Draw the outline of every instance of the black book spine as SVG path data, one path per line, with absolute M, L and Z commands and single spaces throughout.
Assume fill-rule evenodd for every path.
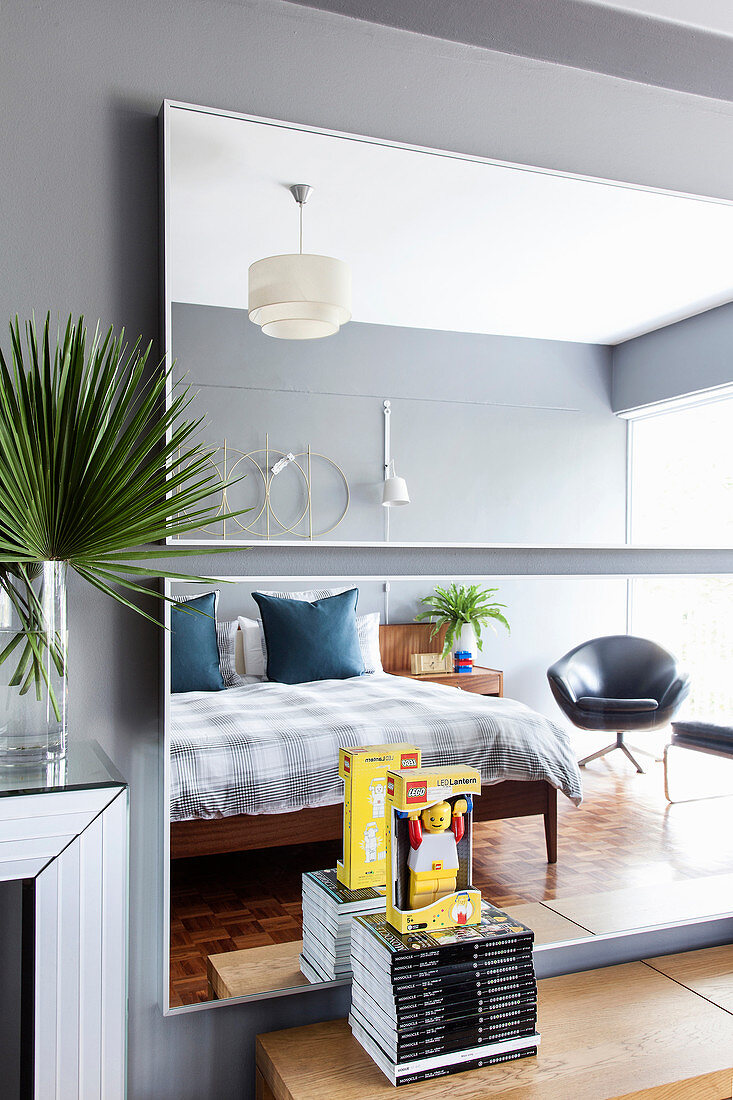
M 527 933 L 526 935 L 487 941 L 473 941 L 443 946 L 428 950 L 412 951 L 405 950 L 391 956 L 391 970 L 392 974 L 407 970 L 428 969 L 435 965 L 443 966 L 456 962 L 470 961 L 475 958 L 482 958 L 494 955 L 531 955 L 533 947 L 533 934 Z
M 489 1017 L 468 1017 L 448 1022 L 432 1021 L 411 1029 L 397 1029 L 396 1036 L 398 1043 L 406 1044 L 428 1040 L 434 1038 L 448 1040 L 453 1036 L 490 1033 L 530 1022 L 534 1026 L 537 1014 L 534 1006 L 526 1006 L 519 1010 Z
M 508 967 L 524 966 L 529 967 L 533 966 L 533 956 L 530 952 L 523 956 L 509 955 L 499 955 L 487 958 L 482 956 L 472 959 L 449 962 L 439 965 L 433 965 L 424 969 L 399 971 L 391 975 L 391 980 L 394 985 L 409 981 L 420 981 L 430 977 L 459 972 L 475 972 L 479 971 L 488 973 Z
M 450 1001 L 430 1009 L 392 1015 L 384 1010 L 371 998 L 365 996 L 361 991 L 354 988 L 353 1003 L 375 1016 L 400 1035 L 405 1035 L 411 1032 L 423 1032 L 434 1027 L 468 1027 L 472 1025 L 489 1024 L 520 1014 L 537 1012 L 537 999 L 534 993 L 529 993 L 526 997 L 499 1004 L 488 1002 L 468 1000 Z
M 364 997 L 379 1004 L 384 1008 L 387 1015 L 394 1015 L 397 1022 L 401 1023 L 412 1019 L 420 1020 L 433 1016 L 462 1015 L 481 1012 L 494 1013 L 518 1004 L 535 1003 L 537 999 L 537 984 L 533 981 L 515 983 L 500 990 L 493 989 L 488 991 L 477 989 L 474 985 L 452 987 L 447 991 L 406 999 L 386 1001 L 375 997 L 357 979 L 356 983 Z
M 489 970 L 452 971 L 447 973 L 427 976 L 420 980 L 414 980 L 392 984 L 392 991 L 395 999 L 412 992 L 443 991 L 454 985 L 472 985 L 477 988 L 488 989 L 507 986 L 514 982 L 534 980 L 534 968 L 530 965 L 506 966 Z
M 391 1000 L 387 997 L 375 997 L 366 986 L 366 990 L 375 1000 L 389 1004 L 398 1012 L 402 1010 L 417 1010 L 440 1006 L 451 1000 L 458 1000 L 466 1002 L 482 1002 L 489 1006 L 496 999 L 530 991 L 536 997 L 536 984 L 533 974 L 516 974 L 506 976 L 498 982 L 449 982 L 423 990 L 416 989 L 398 993 L 393 991 Z
M 498 1017 L 505 1012 L 511 1012 L 518 1008 L 533 1008 L 536 1004 L 536 997 L 534 991 L 528 990 L 526 995 L 495 1003 L 469 1001 L 463 998 L 448 1001 L 441 1004 L 417 1009 L 401 1010 L 396 1013 L 394 1022 L 398 1031 L 465 1019 L 490 1020 Z
M 470 1061 L 462 1062 L 406 1074 L 398 1077 L 396 1081 L 397 1086 L 405 1085 L 484 1067 L 511 1061 L 530 1056 L 536 1056 L 538 1047 L 534 1046 L 523 1050 L 506 1052 L 474 1059 Z
M 422 985 L 432 980 L 461 974 L 465 976 L 476 975 L 488 976 L 520 970 L 533 971 L 534 966 L 533 955 L 523 957 L 500 957 L 488 960 L 481 959 L 459 964 L 455 963 L 443 966 L 434 966 L 426 970 L 414 973 L 402 972 L 394 976 L 380 969 L 378 962 L 366 954 L 357 946 L 352 949 L 353 959 L 382 983 L 388 983 L 394 988 Z
M 513 1038 L 535 1034 L 535 1023 L 527 1022 L 475 1036 L 468 1034 L 463 1038 L 453 1038 L 440 1041 L 431 1041 L 423 1043 L 415 1043 L 407 1046 L 398 1043 L 396 1062 L 402 1064 L 424 1057 L 453 1054 L 465 1049 L 498 1042 Z

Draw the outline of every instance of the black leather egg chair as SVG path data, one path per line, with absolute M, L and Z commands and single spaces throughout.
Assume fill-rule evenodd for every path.
M 675 658 L 658 644 L 643 638 L 627 635 L 614 635 L 589 640 L 576 647 L 552 665 L 547 672 L 550 688 L 560 708 L 575 726 L 583 730 L 616 732 L 616 742 L 579 761 L 580 767 L 618 748 L 623 752 L 639 772 L 644 771 L 624 741 L 624 732 L 657 730 L 670 722 L 689 693 L 689 678 L 679 671 Z M 645 750 L 635 749 L 638 753 L 654 756 Z

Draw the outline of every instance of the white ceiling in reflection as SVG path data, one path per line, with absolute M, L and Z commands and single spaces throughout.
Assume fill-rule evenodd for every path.
M 595 343 L 617 343 L 733 299 L 733 206 L 389 145 L 186 109 L 171 110 L 169 217 L 169 294 L 174 301 L 247 309 L 247 266 L 263 256 L 298 251 L 298 210 L 287 188 L 294 182 L 310 183 L 315 190 L 305 209 L 304 251 L 340 257 L 353 267 L 353 320 L 367 323 Z

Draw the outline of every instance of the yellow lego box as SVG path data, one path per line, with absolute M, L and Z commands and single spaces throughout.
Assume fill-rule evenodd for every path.
M 387 777 L 387 868 L 386 919 L 400 933 L 479 924 L 481 917 L 481 895 L 472 885 L 472 824 L 473 798 L 481 792 L 480 773 L 472 766 L 423 767 L 412 770 L 389 770 Z
M 388 769 L 410 770 L 419 767 L 421 757 L 419 748 L 410 744 L 396 743 L 358 747 L 339 750 L 339 774 L 344 781 L 344 806 L 343 861 L 337 862 L 337 877 L 342 884 L 352 890 L 386 885 L 385 813 L 387 776 Z

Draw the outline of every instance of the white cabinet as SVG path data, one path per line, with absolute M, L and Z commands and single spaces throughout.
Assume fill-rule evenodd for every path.
M 0 880 L 23 880 L 22 931 L 23 944 L 21 1054 L 22 1095 L 47 1100 L 124 1100 L 126 1089 L 128 794 L 126 785 L 94 745 L 71 745 L 67 761 L 55 775 L 29 781 L 7 774 L 0 778 Z

